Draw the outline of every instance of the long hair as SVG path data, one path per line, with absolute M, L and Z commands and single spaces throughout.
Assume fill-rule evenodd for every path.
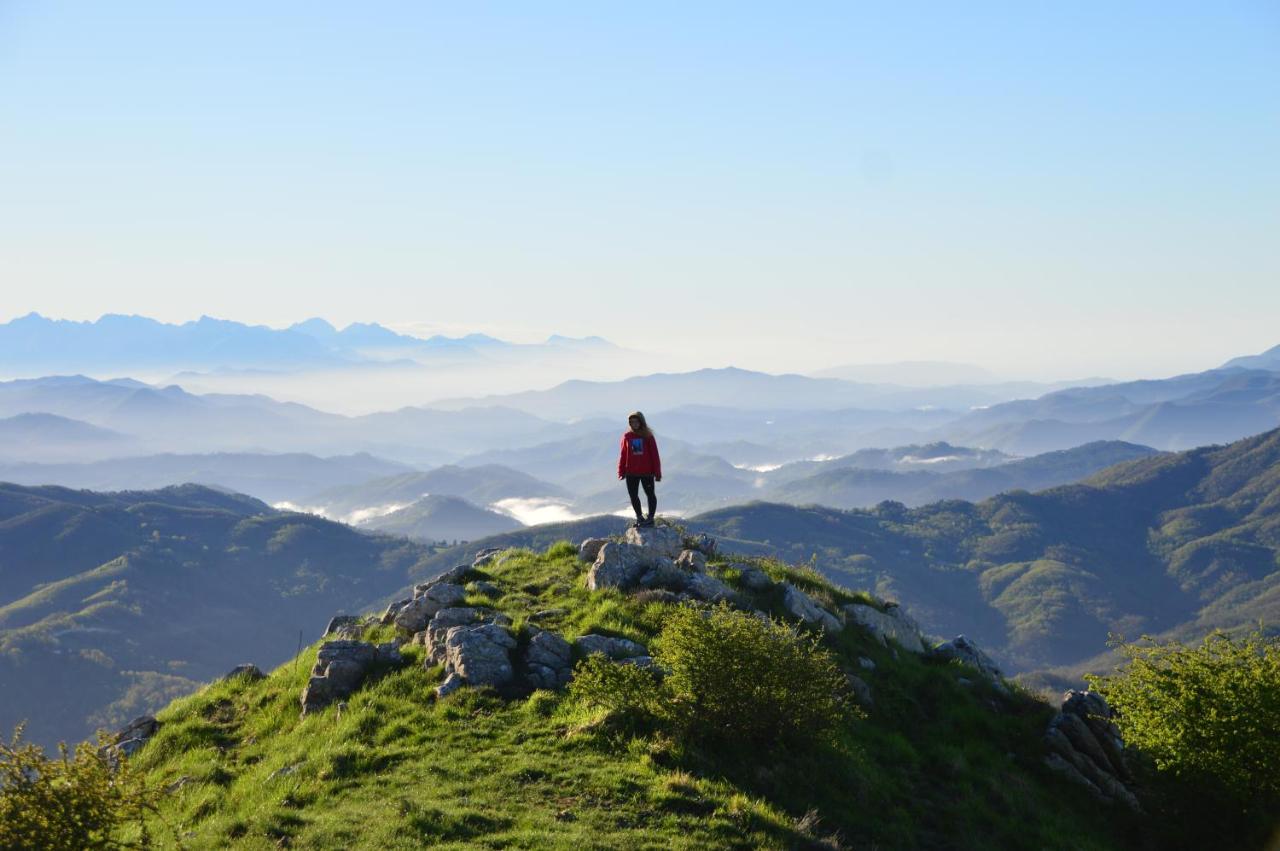
M 633 411 L 628 417 L 628 422 L 633 418 L 640 420 L 640 428 L 635 432 L 642 436 L 649 437 L 653 436 L 653 432 L 649 426 L 643 413 L 639 411 Z

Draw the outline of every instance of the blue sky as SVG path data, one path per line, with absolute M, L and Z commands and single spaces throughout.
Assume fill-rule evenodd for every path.
M 1201 368 L 1280 343 L 1280 11 L 1274 3 L 586 4 L 0 3 L 0 322 L 32 310 L 72 319 L 129 311 L 177 321 L 208 314 L 279 326 L 316 314 L 336 322 L 377 321 L 416 331 L 484 331 L 513 339 L 599 334 L 628 346 L 682 354 L 692 364 L 799 370 L 842 363 L 934 359 L 976 362 L 1009 376 L 1156 375 Z

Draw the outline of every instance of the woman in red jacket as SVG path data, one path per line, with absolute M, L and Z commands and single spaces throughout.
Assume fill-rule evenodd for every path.
M 637 411 L 628 416 L 629 430 L 622 435 L 617 473 L 620 480 L 625 478 L 628 492 L 636 517 L 636 526 L 653 526 L 656 507 L 655 481 L 662 481 L 661 467 L 656 440 L 642 413 Z M 640 485 L 644 487 L 647 503 L 647 516 L 642 515 L 638 492 Z

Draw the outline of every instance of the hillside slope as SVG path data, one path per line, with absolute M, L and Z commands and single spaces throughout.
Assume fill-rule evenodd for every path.
M 42 743 L 86 738 L 99 726 L 110 726 L 186 692 L 249 657 L 269 666 L 278 663 L 321 631 L 327 618 L 345 606 L 367 605 L 414 581 L 431 550 L 402 539 L 366 534 L 313 516 L 277 512 L 255 499 L 194 486 L 105 494 L 51 487 L 0 486 L 0 694 L 0 728 L 8 729 L 27 718 L 29 738 Z
M 160 712 L 160 730 L 132 759 L 156 786 L 168 789 L 153 827 L 160 836 L 179 832 L 186 848 L 304 847 L 309 848 L 786 848 L 1106 849 L 1127 847 L 1138 817 L 1099 804 L 1046 769 L 1042 734 L 1052 710 L 1035 699 L 976 680 L 974 670 L 887 646 L 851 626 L 824 639 L 839 665 L 865 678 L 865 717 L 844 720 L 830 743 L 772 749 L 696 747 L 642 727 L 631 731 L 583 709 L 566 691 L 538 690 L 527 696 L 464 687 L 444 698 L 433 696 L 443 674 L 416 642 L 402 644 L 403 662 L 385 664 L 342 702 L 299 717 L 299 697 L 318 654 L 315 646 L 262 681 L 243 677 L 218 682 Z M 592 632 L 654 646 L 677 605 L 611 590 L 589 592 L 575 547 L 561 543 L 542 553 L 513 549 L 460 579 L 489 582 L 487 592 L 472 591 L 463 604 L 489 608 L 512 618 L 511 632 L 528 642 L 533 623 L 571 639 Z M 852 597 L 803 572 L 760 561 L 759 569 L 825 600 Z M 371 626 L 360 637 L 374 642 L 398 638 L 392 627 Z M 781 621 L 788 617 L 775 600 L 755 599 Z M 730 582 L 743 583 L 742 574 L 720 570 Z

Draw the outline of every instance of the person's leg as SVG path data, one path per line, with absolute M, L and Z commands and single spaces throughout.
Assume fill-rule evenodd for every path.
M 656 509 L 656 496 L 654 480 L 654 476 L 643 476 L 640 481 L 644 488 L 647 502 L 647 521 L 652 522 L 654 518 Z M 637 501 L 637 509 L 638 511 L 638 498 Z
M 630 501 L 638 521 L 643 519 L 641 504 L 639 498 L 640 477 L 629 475 L 625 477 L 627 490 L 629 495 Z

